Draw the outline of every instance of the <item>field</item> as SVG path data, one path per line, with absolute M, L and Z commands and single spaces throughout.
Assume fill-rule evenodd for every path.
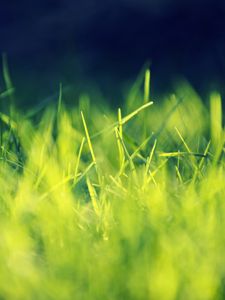
M 141 74 L 127 95 L 121 109 L 114 110 L 105 103 L 96 103 L 97 99 L 90 99 L 88 93 L 81 95 L 77 105 L 65 105 L 63 98 L 63 87 L 60 87 L 58 101 L 23 113 L 14 104 L 13 87 L 5 64 L 4 69 L 5 90 L 0 95 L 2 110 L 1 115 L 0 198 L 0 300 L 61 299 L 103 300 L 110 299 L 151 299 L 155 300 L 190 299 L 225 299 L 225 226 L 225 198 L 224 131 L 222 125 L 222 101 L 219 93 L 212 92 L 208 103 L 202 101 L 195 91 L 186 83 L 179 83 L 176 93 L 163 99 L 151 99 L 150 86 L 150 74 L 148 70 Z

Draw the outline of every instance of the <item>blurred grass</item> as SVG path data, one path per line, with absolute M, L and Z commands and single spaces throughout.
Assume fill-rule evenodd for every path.
M 156 98 L 152 106 L 150 91 L 150 74 L 148 70 L 138 79 L 118 113 L 103 105 L 90 103 L 88 95 L 81 95 L 79 106 L 67 107 L 63 101 L 63 87 L 60 87 L 58 103 L 32 109 L 32 114 L 23 114 L 17 109 L 2 111 L 0 115 L 1 125 L 0 182 L 0 299 L 182 299 L 224 299 L 225 295 L 225 241 L 224 237 L 225 215 L 225 203 L 224 130 L 222 124 L 221 98 L 218 93 L 212 93 L 209 110 L 188 83 L 179 84 L 176 93 L 159 102 Z M 6 90 L 1 93 L 0 100 L 10 107 L 11 83 L 7 74 Z

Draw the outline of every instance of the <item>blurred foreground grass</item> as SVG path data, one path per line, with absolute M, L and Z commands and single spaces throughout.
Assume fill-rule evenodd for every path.
M 122 108 L 117 111 L 111 111 L 106 104 L 98 105 L 91 104 L 87 95 L 81 95 L 78 106 L 70 108 L 63 105 L 61 89 L 58 103 L 25 115 L 13 108 L 1 114 L 0 200 L 0 299 L 100 299 L 224 299 L 225 295 L 225 202 L 224 131 L 222 125 L 222 112 L 220 94 L 212 93 L 208 109 L 188 84 L 180 84 L 175 95 L 170 96 L 159 103 L 149 101 L 149 71 L 135 83 Z M 10 101 L 12 87 L 5 69 L 6 92 L 1 93 L 1 101 Z M 141 88 L 144 80 L 144 94 Z

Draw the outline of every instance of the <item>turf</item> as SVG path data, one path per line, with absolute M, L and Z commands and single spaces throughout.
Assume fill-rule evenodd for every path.
M 225 216 L 225 198 L 224 131 L 222 125 L 222 103 L 219 93 L 212 93 L 208 107 L 187 83 L 180 83 L 174 95 L 170 95 L 164 99 L 151 99 L 149 70 L 139 78 L 127 96 L 122 108 L 115 112 L 104 103 L 97 104 L 86 96 L 81 96 L 78 104 L 68 107 L 63 102 L 63 88 L 60 88 L 58 103 L 36 108 L 26 114 L 13 107 L 13 88 L 5 65 L 4 74 L 7 89 L 0 94 L 1 101 L 9 109 L 1 112 L 0 199 L 0 299 L 91 299 L 157 299 L 221 299 L 225 298 L 225 240 L 224 236 Z

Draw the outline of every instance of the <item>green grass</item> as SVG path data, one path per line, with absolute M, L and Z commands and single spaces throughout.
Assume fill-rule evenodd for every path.
M 225 295 L 225 201 L 224 130 L 222 126 L 222 116 L 221 99 L 218 93 L 211 94 L 209 109 L 188 84 L 180 83 L 174 95 L 151 102 L 149 82 L 151 73 L 146 72 L 145 77 L 137 80 L 121 109 L 113 111 L 105 104 L 94 104 L 96 99 L 90 102 L 88 96 L 80 96 L 80 103 L 71 107 L 65 105 L 63 99 L 63 89 L 60 85 L 59 100 L 55 105 L 50 105 L 41 111 L 32 109 L 32 118 L 7 103 L 14 100 L 13 87 L 4 63 L 4 76 L 7 89 L 1 93 L 0 100 L 9 109 L 1 112 L 0 195 L 0 299 L 55 299 L 88 299 L 92 300 L 121 299 L 151 299 L 156 300 L 171 299 L 224 299 Z

